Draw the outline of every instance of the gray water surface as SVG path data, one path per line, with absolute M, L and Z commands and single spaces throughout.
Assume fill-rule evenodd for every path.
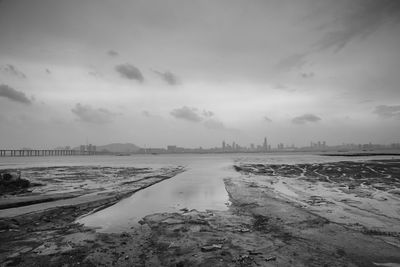
M 112 206 L 83 218 L 77 221 L 87 226 L 100 228 L 100 232 L 119 232 L 127 230 L 133 225 L 137 224 L 140 219 L 147 215 L 160 212 L 178 212 L 184 208 L 204 211 L 209 209 L 214 210 L 224 210 L 228 209 L 229 203 L 229 198 L 223 182 L 224 178 L 236 176 L 238 175 L 233 168 L 233 160 L 225 157 L 196 157 L 186 167 L 186 171 L 170 179 L 164 181 L 142 190 Z

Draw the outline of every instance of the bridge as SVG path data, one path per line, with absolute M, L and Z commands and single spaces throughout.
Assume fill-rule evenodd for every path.
M 24 149 L 13 150 L 11 149 L 0 149 L 0 157 L 19 157 L 46 156 L 65 156 L 86 155 L 96 155 L 96 151 L 91 151 L 67 150 L 34 150 L 28 149 L 30 150 Z

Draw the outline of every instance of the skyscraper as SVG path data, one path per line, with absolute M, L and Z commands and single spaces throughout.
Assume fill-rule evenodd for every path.
M 267 139 L 265 136 L 263 146 L 263 150 L 266 151 L 268 150 L 268 146 Z

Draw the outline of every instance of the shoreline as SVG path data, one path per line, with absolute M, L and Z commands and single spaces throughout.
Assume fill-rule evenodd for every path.
M 7 195 L 0 198 L 0 218 L 22 215 L 28 213 L 62 206 L 77 205 L 93 202 L 104 201 L 115 203 L 130 196 L 136 192 L 167 179 L 169 179 L 180 173 L 186 171 L 183 167 L 167 168 L 152 170 L 146 169 L 145 173 L 142 169 L 128 168 L 101 167 L 103 169 L 112 169 L 114 174 L 115 170 L 120 172 L 126 170 L 132 177 L 127 179 L 123 178 L 119 179 L 113 175 L 110 188 L 104 188 L 104 184 L 97 188 L 91 185 L 83 186 L 82 182 L 88 183 L 86 179 L 97 180 L 99 173 L 93 171 L 93 167 L 71 166 L 41 168 L 30 168 L 20 169 L 29 174 L 30 171 L 36 175 L 41 175 L 42 173 L 49 172 L 56 177 L 58 173 L 62 171 L 63 175 L 61 178 L 66 180 L 62 182 L 51 182 L 47 179 L 38 180 L 43 184 L 43 180 L 49 183 L 41 188 L 36 186 L 26 189 L 22 193 L 15 195 Z M 72 175 L 75 175 L 77 169 L 82 177 L 71 181 L 67 179 Z M 36 182 L 35 177 L 28 177 Z M 63 191 L 65 192 L 54 193 L 52 191 Z M 110 173 L 106 173 L 105 177 L 110 180 L 107 176 Z M 86 173 L 81 172 L 83 168 Z M 66 169 L 71 173 L 66 173 Z
M 240 176 L 224 178 L 224 183 L 232 204 L 227 211 L 200 211 L 183 209 L 178 213 L 159 213 L 146 216 L 140 221 L 141 225 L 131 227 L 130 231 L 119 233 L 101 233 L 75 222 L 78 217 L 113 204 L 109 199 L 69 206 L 59 207 L 9 218 L 0 218 L 0 238 L 5 241 L 0 246 L 0 264 L 5 265 L 23 266 L 28 263 L 40 265 L 59 266 L 66 264 L 71 266 L 266 266 L 396 266 L 378 264 L 400 264 L 400 238 L 399 231 L 384 231 L 377 228 L 365 227 L 351 218 L 341 222 L 336 222 L 329 217 L 338 212 L 332 208 L 336 205 L 330 197 L 340 196 L 344 199 L 368 189 L 355 185 L 353 191 L 341 191 L 337 181 L 341 176 L 331 176 L 332 181 L 325 181 L 322 177 L 334 167 L 344 168 L 343 161 L 331 166 L 323 163 L 309 166 L 316 174 L 304 171 L 304 177 L 298 173 L 297 165 L 278 165 L 246 164 L 241 167 Z M 377 203 L 385 203 L 389 200 L 365 198 Z M 342 202 L 357 210 L 357 203 Z M 359 173 L 361 166 L 355 165 L 352 173 Z M 358 211 L 352 210 L 347 215 L 359 216 Z M 269 168 L 282 173 L 266 173 Z M 316 198 L 315 195 L 325 193 L 324 198 Z M 374 170 L 379 170 L 379 164 L 374 162 Z M 364 194 L 355 198 L 362 199 L 368 196 Z M 396 160 L 394 167 L 398 166 L 400 162 Z M 382 173 L 393 172 L 397 169 L 390 170 Z

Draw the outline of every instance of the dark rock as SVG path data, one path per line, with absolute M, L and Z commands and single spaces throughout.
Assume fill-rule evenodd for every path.
M 0 194 L 3 193 L 12 193 L 17 192 L 18 194 L 18 191 L 25 190 L 30 186 L 30 182 L 28 180 L 24 179 L 13 179 L 9 180 L 8 178 L 6 179 L 0 179 Z M 4 178 L 4 173 L 3 176 Z
M 267 261 L 276 261 L 276 256 L 272 256 L 265 259 Z
M 337 249 L 336 253 L 340 256 L 342 257 L 346 255 L 346 252 L 342 249 Z

